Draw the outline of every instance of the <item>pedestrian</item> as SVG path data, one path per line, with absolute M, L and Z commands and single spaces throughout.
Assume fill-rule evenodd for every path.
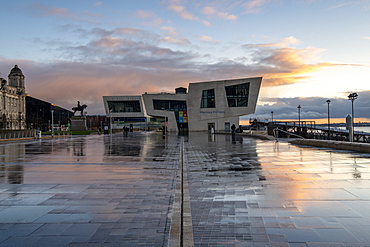
M 123 127 L 124 135 L 126 138 L 128 135 L 128 127 L 126 126 Z
M 232 124 L 231 128 L 232 132 L 232 135 L 236 135 L 235 134 L 236 127 L 235 124 Z

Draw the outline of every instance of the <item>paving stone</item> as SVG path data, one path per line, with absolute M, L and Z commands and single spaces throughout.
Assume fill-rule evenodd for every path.
M 229 135 L 216 135 L 210 139 L 208 133 L 190 133 L 186 138 L 170 134 L 164 140 L 161 134 L 136 132 L 126 138 L 119 134 L 108 136 L 101 135 L 0 143 L 22 157 L 0 153 L 0 161 L 5 167 L 20 166 L 19 184 L 7 184 L 7 179 L 1 180 L 0 189 L 0 246 L 49 246 L 54 238 L 56 246 L 167 246 L 172 220 L 181 143 L 184 139 L 184 155 L 190 199 L 192 226 L 195 246 L 370 246 L 369 228 L 370 184 L 369 157 L 364 154 L 294 146 L 288 143 L 237 137 L 234 143 Z M 76 155 L 73 149 L 77 145 L 83 149 L 83 155 Z

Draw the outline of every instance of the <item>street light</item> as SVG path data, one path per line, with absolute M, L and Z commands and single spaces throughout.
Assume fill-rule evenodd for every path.
M 110 115 L 110 134 L 112 137 L 112 115 L 113 109 L 111 109 L 110 112 L 109 117 Z
M 52 121 L 51 119 L 52 123 L 51 125 L 52 131 L 52 136 L 54 136 L 54 110 L 51 110 L 52 117 Z
M 328 98 L 328 100 L 326 102 L 328 106 L 328 138 L 330 141 L 330 107 L 329 106 L 331 102 Z
M 297 106 L 298 112 L 298 118 L 299 122 L 298 125 L 299 123 L 298 129 L 298 133 L 300 133 L 300 114 L 301 106 L 299 105 Z
M 348 95 L 348 99 L 351 100 L 352 104 L 352 125 L 354 128 L 354 99 L 355 101 L 358 97 L 358 94 L 356 93 L 352 93 Z
M 354 99 L 355 101 L 358 97 L 358 95 L 355 91 L 355 93 L 352 93 L 348 95 L 348 100 L 351 100 L 352 104 L 352 120 L 351 125 L 352 125 L 350 129 L 350 141 L 353 141 L 354 127 Z

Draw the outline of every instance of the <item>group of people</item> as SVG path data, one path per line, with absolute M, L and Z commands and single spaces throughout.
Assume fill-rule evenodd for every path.
M 240 125 L 237 129 L 234 123 L 231 127 L 232 133 L 233 134 L 238 133 L 242 133 L 243 131 L 242 127 Z

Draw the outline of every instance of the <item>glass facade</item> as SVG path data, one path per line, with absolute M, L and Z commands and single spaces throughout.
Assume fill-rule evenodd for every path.
M 155 110 L 159 110 L 174 111 L 185 111 L 187 110 L 186 101 L 172 100 L 153 100 L 153 106 Z
M 109 111 L 113 113 L 128 112 L 141 112 L 140 103 L 138 100 L 134 100 L 132 101 L 107 101 L 108 105 Z
M 186 101 L 172 100 L 153 100 L 153 106 L 155 110 L 159 110 L 172 111 L 174 112 L 178 128 L 180 132 L 189 130 L 188 129 L 188 117 Z
M 243 83 L 245 84 L 241 84 L 230 86 L 226 86 L 225 88 L 228 104 L 229 107 L 247 107 L 248 105 L 249 87 L 250 83 Z
M 204 90 L 202 91 L 201 108 L 215 108 L 215 90 L 213 89 L 207 89 L 209 90 Z

